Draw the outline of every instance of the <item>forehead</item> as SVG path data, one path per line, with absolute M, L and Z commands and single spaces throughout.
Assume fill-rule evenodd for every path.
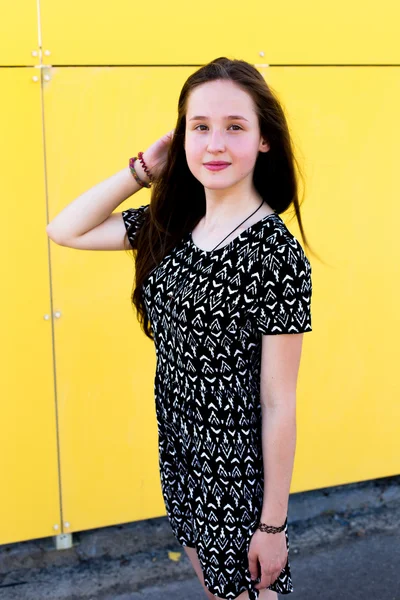
M 220 80 L 215 80 L 199 85 L 191 91 L 188 98 L 186 115 L 188 119 L 196 115 L 203 115 L 212 118 L 219 118 L 228 115 L 241 115 L 249 119 L 256 117 L 255 109 L 253 101 L 250 95 L 240 87 L 232 81 Z

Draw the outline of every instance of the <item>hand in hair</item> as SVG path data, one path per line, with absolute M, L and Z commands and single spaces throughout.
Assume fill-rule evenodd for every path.
M 168 156 L 168 152 L 175 130 L 173 129 L 154 142 L 143 154 L 143 158 L 150 172 L 154 179 L 157 179 L 165 166 Z

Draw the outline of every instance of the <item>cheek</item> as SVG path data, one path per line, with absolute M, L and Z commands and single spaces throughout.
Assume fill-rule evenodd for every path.
M 236 164 L 236 168 L 241 172 L 247 172 L 251 170 L 254 166 L 258 156 L 258 148 L 252 140 L 242 140 L 236 143 L 230 147 L 231 152 L 231 156 L 233 160 Z
M 204 146 L 195 139 L 188 137 L 185 142 L 185 147 L 186 159 L 189 166 L 195 168 L 198 164 L 200 160 L 201 163 L 204 153 Z
M 201 139 L 202 138 L 188 135 L 186 139 L 185 145 L 186 151 L 192 154 L 199 153 L 200 149 L 204 149 L 204 144 Z
M 243 137 L 240 139 L 238 138 L 234 139 L 230 145 L 230 148 L 232 152 L 238 159 L 247 161 L 251 161 L 257 159 L 258 149 L 257 145 L 254 140 L 247 138 Z

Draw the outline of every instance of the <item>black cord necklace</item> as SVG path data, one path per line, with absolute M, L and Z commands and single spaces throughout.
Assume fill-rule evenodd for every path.
M 169 306 L 173 298 L 177 298 L 178 295 L 187 279 L 190 273 L 190 269 L 187 275 L 178 283 L 179 287 L 178 289 L 168 293 L 169 300 L 167 302 L 167 306 Z M 264 203 L 263 199 L 258 208 L 245 219 L 218 243 L 210 252 L 212 252 L 228 237 L 246 221 L 254 214 L 259 210 Z

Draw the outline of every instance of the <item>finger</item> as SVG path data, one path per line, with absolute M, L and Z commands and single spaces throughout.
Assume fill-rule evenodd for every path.
M 259 590 L 260 590 L 268 587 L 272 582 L 270 577 L 266 575 L 264 575 L 261 577 L 261 581 L 254 587 Z
M 260 590 L 260 589 L 264 588 L 268 585 L 269 585 L 270 578 L 269 574 L 261 569 L 261 573 L 259 576 L 259 580 L 256 585 L 255 587 Z
M 262 589 L 266 588 L 272 584 L 275 581 L 274 576 L 274 572 L 262 571 L 261 581 L 256 585 L 257 589 Z
M 275 582 L 278 577 L 281 571 L 277 571 L 272 573 L 267 573 L 265 572 L 262 577 L 260 583 L 255 586 L 258 589 L 262 589 L 266 588 L 270 586 Z
M 258 565 L 258 557 L 253 555 L 249 555 L 248 558 L 249 569 L 251 577 L 252 580 L 256 580 L 258 577 L 259 570 Z
M 174 134 L 174 130 L 172 130 L 163 135 L 163 136 L 161 139 L 162 141 L 166 143 L 170 143 L 172 140 Z

